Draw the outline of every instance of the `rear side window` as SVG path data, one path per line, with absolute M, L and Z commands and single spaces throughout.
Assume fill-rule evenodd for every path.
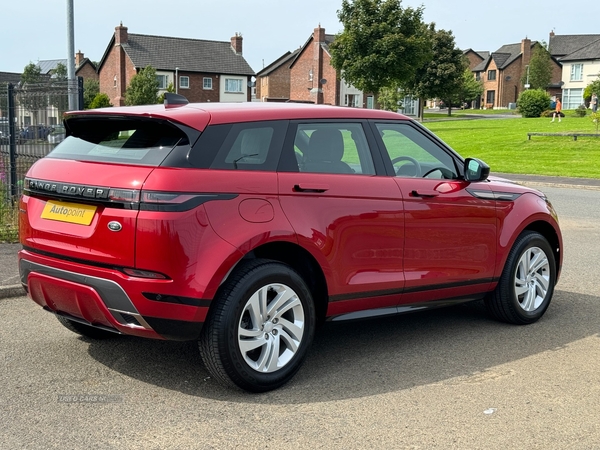
M 69 119 L 66 124 L 70 135 L 52 151 L 47 157 L 54 158 L 121 163 L 130 163 L 155 166 L 160 165 L 173 149 L 179 146 L 189 147 L 188 137 L 183 131 L 167 121 L 116 117 L 81 117 Z

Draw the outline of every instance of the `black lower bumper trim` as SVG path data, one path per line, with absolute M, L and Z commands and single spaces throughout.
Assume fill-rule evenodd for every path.
M 159 318 L 143 316 L 147 323 L 151 326 L 153 330 L 167 340 L 183 341 L 196 340 L 199 338 L 203 323 L 199 322 L 191 322 Z

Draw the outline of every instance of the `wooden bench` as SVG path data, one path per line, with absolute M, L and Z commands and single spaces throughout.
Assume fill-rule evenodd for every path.
M 571 132 L 527 132 L 528 140 L 531 140 L 531 136 L 566 136 L 573 137 L 573 140 L 576 141 L 578 137 L 600 137 L 600 133 L 593 133 Z

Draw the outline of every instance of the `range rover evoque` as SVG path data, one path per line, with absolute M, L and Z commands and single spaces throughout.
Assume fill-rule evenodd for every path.
M 489 167 L 479 159 L 461 157 L 413 119 L 391 112 L 317 105 L 253 103 L 237 104 L 188 104 L 183 97 L 170 93 L 164 105 L 68 112 L 65 117 L 66 139 L 28 171 L 20 204 L 20 275 L 29 296 L 71 330 L 89 338 L 103 338 L 118 333 L 157 339 L 197 340 L 203 361 L 213 376 L 224 384 L 255 392 L 275 389 L 290 380 L 301 366 L 319 322 L 364 318 L 483 299 L 492 317 L 515 325 L 536 322 L 549 306 L 562 264 L 562 238 L 553 206 L 541 192 L 489 175 Z

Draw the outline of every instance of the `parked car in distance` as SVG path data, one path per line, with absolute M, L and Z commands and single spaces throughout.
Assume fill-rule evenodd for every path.
M 49 132 L 49 129 L 44 125 L 29 125 L 22 130 L 19 134 L 19 141 L 34 140 L 46 140 Z
M 61 124 L 62 125 L 51 125 L 49 131 L 47 138 L 48 142 L 52 144 L 57 144 L 61 142 L 65 139 L 65 135 L 66 131 L 65 127 Z
M 68 112 L 64 121 L 68 137 L 29 169 L 20 203 L 20 277 L 30 297 L 72 331 L 97 340 L 117 333 L 157 339 L 197 340 L 203 361 L 216 381 L 252 392 L 272 390 L 288 382 L 301 367 L 319 322 L 361 319 L 483 300 L 492 318 L 515 324 L 530 324 L 541 318 L 550 304 L 562 265 L 562 238 L 555 211 L 544 193 L 491 175 L 487 164 L 475 158 L 464 159 L 415 120 L 387 111 L 289 103 L 191 104 L 177 94 L 166 94 L 166 104 Z
M 4 144 L 8 144 L 10 139 L 9 124 L 8 120 L 4 119 L 4 120 L 0 119 L 0 143 Z

